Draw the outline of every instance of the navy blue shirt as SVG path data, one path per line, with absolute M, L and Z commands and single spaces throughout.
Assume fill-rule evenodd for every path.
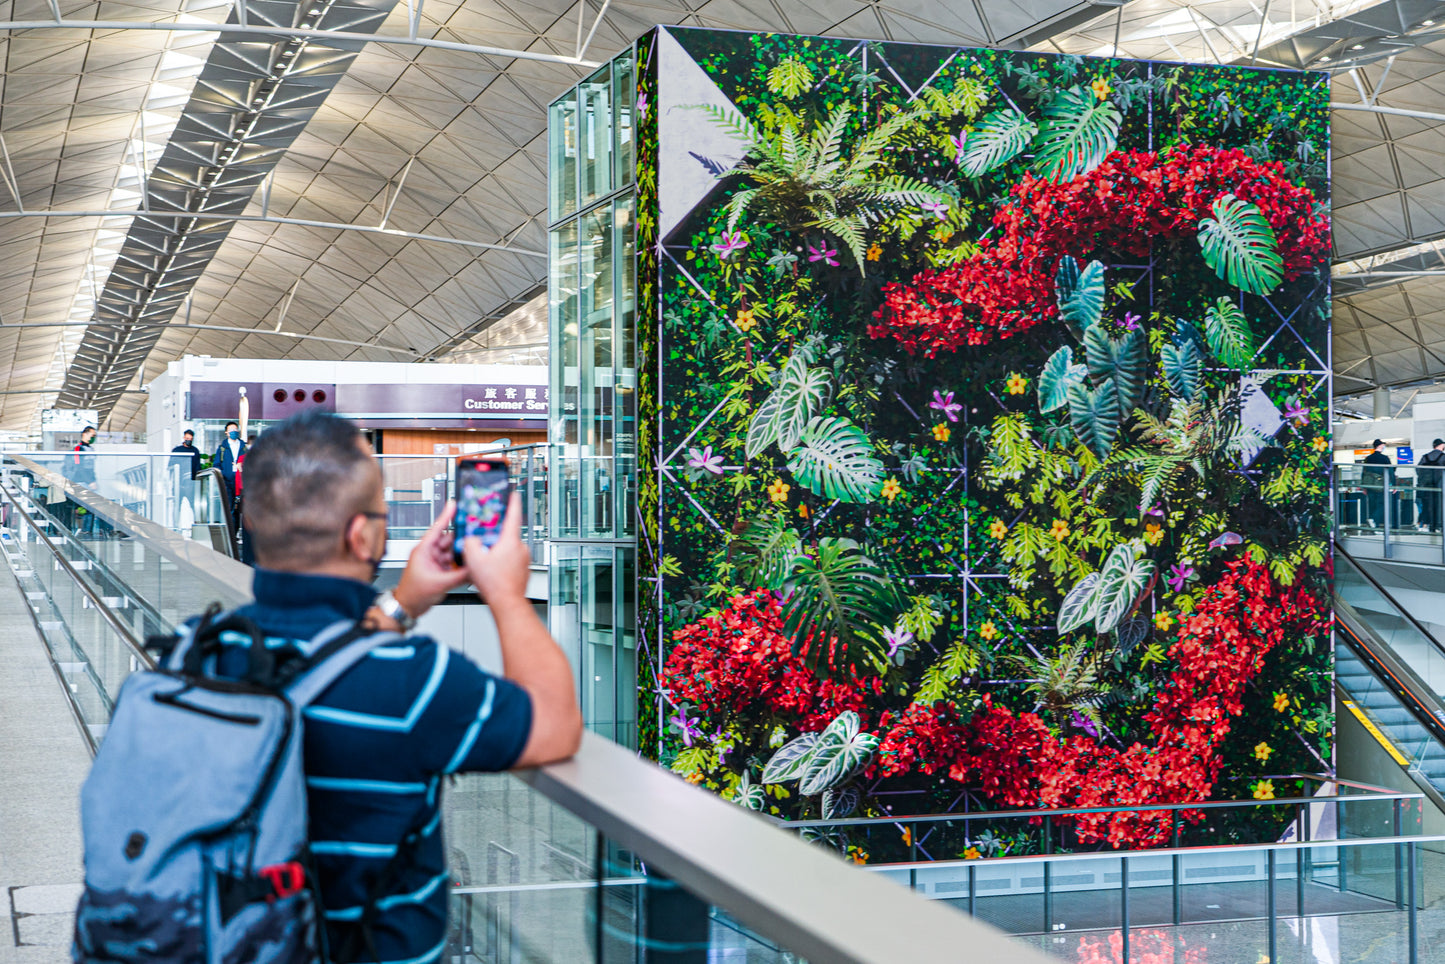
M 423 835 L 414 858 L 380 900 L 372 937 L 381 964 L 427 964 L 440 958 L 445 947 L 448 885 L 440 818 L 440 789 L 443 776 L 457 771 L 504 771 L 516 762 L 530 733 L 532 710 L 529 695 L 513 682 L 484 672 L 464 656 L 424 636 L 410 636 L 395 644 L 379 647 L 345 673 L 305 710 L 304 749 L 308 788 L 310 832 L 333 953 L 351 941 L 371 882 L 386 866 L 404 835 L 421 826 Z M 375 589 L 356 580 L 256 569 L 253 585 L 255 602 L 237 610 L 257 624 L 273 647 L 309 639 L 340 620 L 359 620 L 375 600 Z M 350 957 L 370 961 L 370 951 L 361 948 Z

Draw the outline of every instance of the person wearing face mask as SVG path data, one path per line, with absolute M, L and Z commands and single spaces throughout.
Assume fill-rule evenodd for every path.
M 437 961 L 445 947 L 449 885 L 440 819 L 440 788 L 444 774 L 535 766 L 574 754 L 581 738 L 582 722 L 569 662 L 524 595 L 532 558 L 520 536 L 521 502 L 514 493 L 500 538 L 489 550 L 473 537 L 464 544 L 465 566 L 453 562 L 450 503 L 413 550 L 395 591 L 378 595 L 372 584 L 387 547 L 387 516 L 381 467 L 353 423 L 326 413 L 308 411 L 268 428 L 245 459 L 246 533 L 254 551 L 253 602 L 236 611 L 265 633 L 280 666 L 301 655 L 323 629 L 345 621 L 404 634 L 406 638 L 381 646 L 349 668 L 306 709 L 303 734 L 311 846 L 325 914 L 330 961 Z M 410 633 L 418 619 L 452 590 L 470 581 L 489 608 L 499 636 L 504 676 L 493 676 L 424 634 Z M 241 679 L 248 669 L 248 643 L 226 645 L 217 673 Z
M 231 501 L 233 509 L 233 517 L 237 516 L 235 501 L 237 496 L 236 483 L 236 474 L 238 466 L 247 449 L 245 441 L 241 439 L 238 423 L 233 421 L 226 423 L 224 435 L 213 457 L 213 467 L 219 469 L 225 482 L 226 490 L 224 497 Z

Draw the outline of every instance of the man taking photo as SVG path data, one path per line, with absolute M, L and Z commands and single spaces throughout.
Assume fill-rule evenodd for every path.
M 524 596 L 531 557 L 520 537 L 521 509 L 514 493 L 499 541 L 489 550 L 473 537 L 464 544 L 465 567 L 454 566 L 449 527 L 454 509 L 450 504 L 413 551 L 396 590 L 378 597 L 372 585 L 387 543 L 387 514 L 380 466 L 352 422 L 315 411 L 288 419 L 260 436 L 246 458 L 246 528 L 255 550 L 254 602 L 237 611 L 260 627 L 282 657 L 339 620 L 366 620 L 381 629 L 405 633 L 452 589 L 470 581 L 496 620 L 505 676 L 495 677 L 429 637 L 418 635 L 373 650 L 342 675 L 304 711 L 304 750 L 311 842 L 323 902 L 330 961 L 429 964 L 444 953 L 449 886 L 440 825 L 440 795 L 443 776 L 460 771 L 497 771 L 552 762 L 574 754 L 583 729 L 570 665 Z M 233 646 L 223 656 L 219 671 L 240 676 L 246 671 L 246 646 Z

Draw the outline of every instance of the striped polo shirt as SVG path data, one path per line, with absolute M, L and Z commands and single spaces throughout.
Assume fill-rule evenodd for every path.
M 372 961 L 372 950 L 354 939 L 369 888 L 410 830 L 420 827 L 423 834 L 414 856 L 379 900 L 371 945 L 380 964 L 429 964 L 439 959 L 445 947 L 448 897 L 447 872 L 440 822 L 441 783 L 445 775 L 461 771 L 497 771 L 509 768 L 521 753 L 531 727 L 532 707 L 528 694 L 513 682 L 484 672 L 464 656 L 424 636 L 409 636 L 402 642 L 376 648 L 329 687 L 304 713 L 304 754 L 308 788 L 311 848 L 316 861 L 331 951 L 354 947 L 345 960 Z M 375 600 L 372 586 L 345 578 L 279 572 L 256 568 L 253 584 L 255 602 L 237 611 L 257 624 L 274 648 L 295 647 L 341 619 L 358 620 Z M 245 670 L 245 655 L 238 646 L 227 652 L 220 672 L 238 675 Z

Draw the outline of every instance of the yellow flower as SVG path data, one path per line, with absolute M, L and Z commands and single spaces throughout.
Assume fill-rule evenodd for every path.
M 1055 520 L 1052 524 L 1048 534 L 1060 542 L 1071 534 L 1068 526 L 1063 520 Z
M 757 322 L 752 309 L 743 309 L 738 312 L 736 322 L 738 329 L 745 333 L 749 332 L 757 326 Z
M 964 853 L 964 859 L 973 860 L 980 859 L 982 856 L 981 852 L 974 846 L 969 846 Z
M 1290 704 L 1290 699 L 1284 693 L 1276 693 L 1274 698 L 1273 707 L 1278 712 L 1282 712 L 1288 708 Z
M 902 833 L 902 839 L 905 845 L 911 847 L 913 843 L 913 837 L 911 828 L 905 828 Z
M 866 864 L 869 858 L 869 854 L 858 846 L 850 846 L 848 852 L 848 859 L 858 865 L 862 865 Z
M 891 503 L 897 495 L 901 493 L 901 486 L 895 478 L 890 477 L 885 482 L 882 488 L 881 495 Z
M 996 520 L 989 526 L 989 533 L 994 539 L 999 540 L 1003 539 L 1008 533 L 1008 526 L 1000 520 Z
M 946 225 L 941 225 L 930 234 L 934 239 L 942 243 L 947 243 L 954 235 L 954 229 Z
M 688 783 L 695 785 L 700 784 L 704 778 L 704 773 L 700 770 L 696 770 L 686 776 L 685 778 Z
M 1022 375 L 1012 372 L 1007 381 L 1007 390 L 1009 394 L 1014 395 L 1024 394 L 1027 389 L 1027 381 Z
M 767 487 L 767 493 L 771 501 L 775 503 L 783 502 L 787 500 L 791 486 L 780 479 L 776 479 L 772 484 Z
M 866 252 L 866 260 L 874 262 L 879 260 L 883 252 L 881 246 L 874 242 L 869 247 Z
M 938 441 L 943 442 L 947 442 L 951 435 L 951 430 L 947 424 L 941 423 L 933 426 L 932 431 L 934 438 Z
M 1096 97 L 1100 100 L 1104 100 L 1111 92 L 1111 88 L 1107 80 L 1101 77 L 1096 79 L 1091 83 L 1091 87 Z
M 1318 452 L 1324 452 L 1330 449 L 1330 441 L 1322 436 L 1316 436 L 1312 442 L 1312 447 Z
M 980 627 L 979 634 L 986 640 L 991 640 L 998 635 L 997 629 L 992 621 L 987 621 Z
M 1259 761 L 1267 761 L 1273 750 L 1266 742 L 1260 742 L 1254 749 L 1254 754 Z
M 1272 800 L 1275 796 L 1272 781 L 1268 780 L 1261 780 L 1254 786 L 1253 797 L 1258 800 Z
M 1158 612 L 1154 618 L 1154 622 L 1157 628 L 1162 631 L 1166 631 L 1171 628 L 1174 623 L 1173 617 L 1168 612 Z
M 811 515 L 810 511 L 808 507 L 805 503 L 800 503 L 798 507 L 798 512 L 799 516 L 806 519 Z
M 1154 523 L 1148 523 L 1145 528 L 1144 539 L 1152 545 L 1157 545 L 1163 540 L 1164 534 L 1161 525 Z

